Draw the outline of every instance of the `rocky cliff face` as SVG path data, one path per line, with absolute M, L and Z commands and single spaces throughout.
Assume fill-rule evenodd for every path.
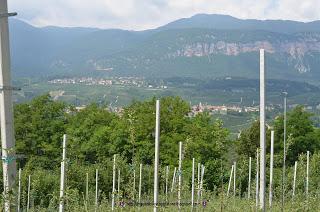
M 320 34 L 314 33 L 310 34 L 306 33 L 293 36 L 293 38 L 281 41 L 277 40 L 262 40 L 251 42 L 230 42 L 221 40 L 217 40 L 212 42 L 190 42 L 183 45 L 179 48 L 172 52 L 169 52 L 166 56 L 167 58 L 172 59 L 178 57 L 206 57 L 212 55 L 218 54 L 222 54 L 228 56 L 237 56 L 243 53 L 258 52 L 261 48 L 265 49 L 268 53 L 272 54 L 276 54 L 276 53 L 287 56 L 287 61 L 288 65 L 293 65 L 298 73 L 305 73 L 311 71 L 310 65 L 305 62 L 304 58 L 306 54 L 312 55 L 314 52 L 320 53 Z M 211 35 L 206 35 L 207 37 Z
M 156 72 L 160 77 L 182 75 L 187 72 L 189 76 L 194 76 L 203 75 L 207 77 L 232 76 L 256 76 L 258 60 L 254 55 L 258 55 L 259 49 L 264 48 L 268 54 L 268 67 L 272 77 L 281 78 L 291 77 L 294 79 L 312 78 L 320 76 L 319 70 L 320 64 L 320 33 L 315 32 L 311 33 L 283 34 L 259 31 L 205 30 L 197 29 L 190 29 L 186 30 L 170 30 L 157 33 L 142 42 L 138 46 L 122 52 L 98 59 L 90 59 L 93 69 L 97 70 L 112 69 L 112 73 L 126 73 L 130 72 L 139 75 L 153 76 Z

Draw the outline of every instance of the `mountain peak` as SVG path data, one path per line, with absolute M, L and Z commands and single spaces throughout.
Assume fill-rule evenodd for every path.
M 229 15 L 215 14 L 197 14 L 188 18 L 184 18 L 171 22 L 166 25 L 159 28 L 160 29 L 171 29 L 194 28 L 204 28 L 224 30 L 261 30 L 273 32 L 290 34 L 300 32 L 320 32 L 320 21 L 307 22 L 303 22 L 284 20 L 268 20 L 246 19 L 240 19 Z

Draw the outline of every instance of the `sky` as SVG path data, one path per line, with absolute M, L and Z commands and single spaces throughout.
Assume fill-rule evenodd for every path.
M 36 26 L 46 26 L 50 25 L 76 27 L 74 26 L 108 28 L 117 28 L 133 30 L 141 30 L 155 28 L 181 18 L 185 18 L 200 13 L 231 15 L 238 18 L 249 19 L 277 19 L 294 20 L 308 22 L 306 21 L 320 20 L 320 0 L 8 0 L 9 12 L 18 12 L 18 18 Z

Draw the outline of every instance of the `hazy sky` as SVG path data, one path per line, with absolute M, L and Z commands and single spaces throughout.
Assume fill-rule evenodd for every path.
M 284 19 L 304 21 L 320 20 L 320 0 L 8 0 L 9 8 L 11 12 L 18 12 L 18 18 L 38 26 L 54 25 L 61 26 L 87 26 L 105 28 L 114 28 L 133 29 L 138 30 L 143 29 L 154 28 L 180 18 L 189 17 L 198 13 L 207 13 L 226 14 L 241 18 L 272 19 Z

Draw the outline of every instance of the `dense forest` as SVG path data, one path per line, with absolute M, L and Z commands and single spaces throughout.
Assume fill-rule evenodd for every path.
M 153 183 L 154 138 L 155 116 L 155 98 L 141 102 L 135 101 L 120 113 L 109 112 L 106 105 L 92 104 L 81 110 L 77 110 L 74 106 L 61 102 L 52 100 L 48 94 L 36 98 L 29 102 L 16 105 L 14 109 L 16 147 L 18 167 L 22 169 L 22 184 L 23 190 L 22 205 L 26 205 L 26 196 L 28 175 L 32 176 L 31 193 L 33 207 L 46 208 L 57 207 L 59 188 L 60 168 L 63 134 L 67 134 L 67 204 L 83 205 L 86 182 L 85 179 L 88 172 L 90 193 L 94 194 L 95 170 L 99 168 L 99 199 L 101 203 L 109 201 L 112 190 L 112 165 L 113 155 L 117 154 L 117 169 L 121 170 L 121 198 L 127 200 L 134 201 L 137 194 L 137 183 L 133 183 L 133 172 L 137 177 L 140 162 L 144 167 L 142 192 L 145 197 L 152 199 Z M 255 162 L 256 152 L 259 145 L 259 122 L 254 122 L 251 127 L 243 131 L 236 140 L 232 140 L 228 130 L 224 127 L 222 122 L 206 113 L 199 114 L 194 117 L 189 117 L 190 108 L 188 103 L 179 97 L 165 97 L 160 99 L 161 104 L 160 158 L 160 192 L 163 192 L 164 182 L 164 167 L 169 165 L 171 180 L 173 168 L 178 166 L 178 143 L 183 141 L 183 190 L 187 193 L 190 189 L 192 158 L 206 167 L 204 178 L 204 187 L 206 194 L 211 196 L 220 195 L 226 190 L 233 161 L 237 161 L 237 195 L 245 197 L 247 193 L 248 183 L 248 166 L 249 156 L 253 159 L 252 177 L 255 175 Z M 320 129 L 314 127 L 312 120 L 312 114 L 304 111 L 303 107 L 299 106 L 289 111 L 287 117 L 287 149 L 286 190 L 291 192 L 293 175 L 292 167 L 297 160 L 298 166 L 296 193 L 303 196 L 305 189 L 306 152 L 310 151 L 311 155 L 310 164 L 310 194 L 316 194 L 319 186 L 320 169 L 316 162 L 320 156 Z M 283 116 L 279 114 L 271 125 L 275 132 L 274 193 L 274 198 L 279 200 L 281 193 L 281 180 L 283 153 Z M 267 129 L 267 168 L 269 165 L 270 129 Z M 287 199 L 292 194 L 287 193 Z

